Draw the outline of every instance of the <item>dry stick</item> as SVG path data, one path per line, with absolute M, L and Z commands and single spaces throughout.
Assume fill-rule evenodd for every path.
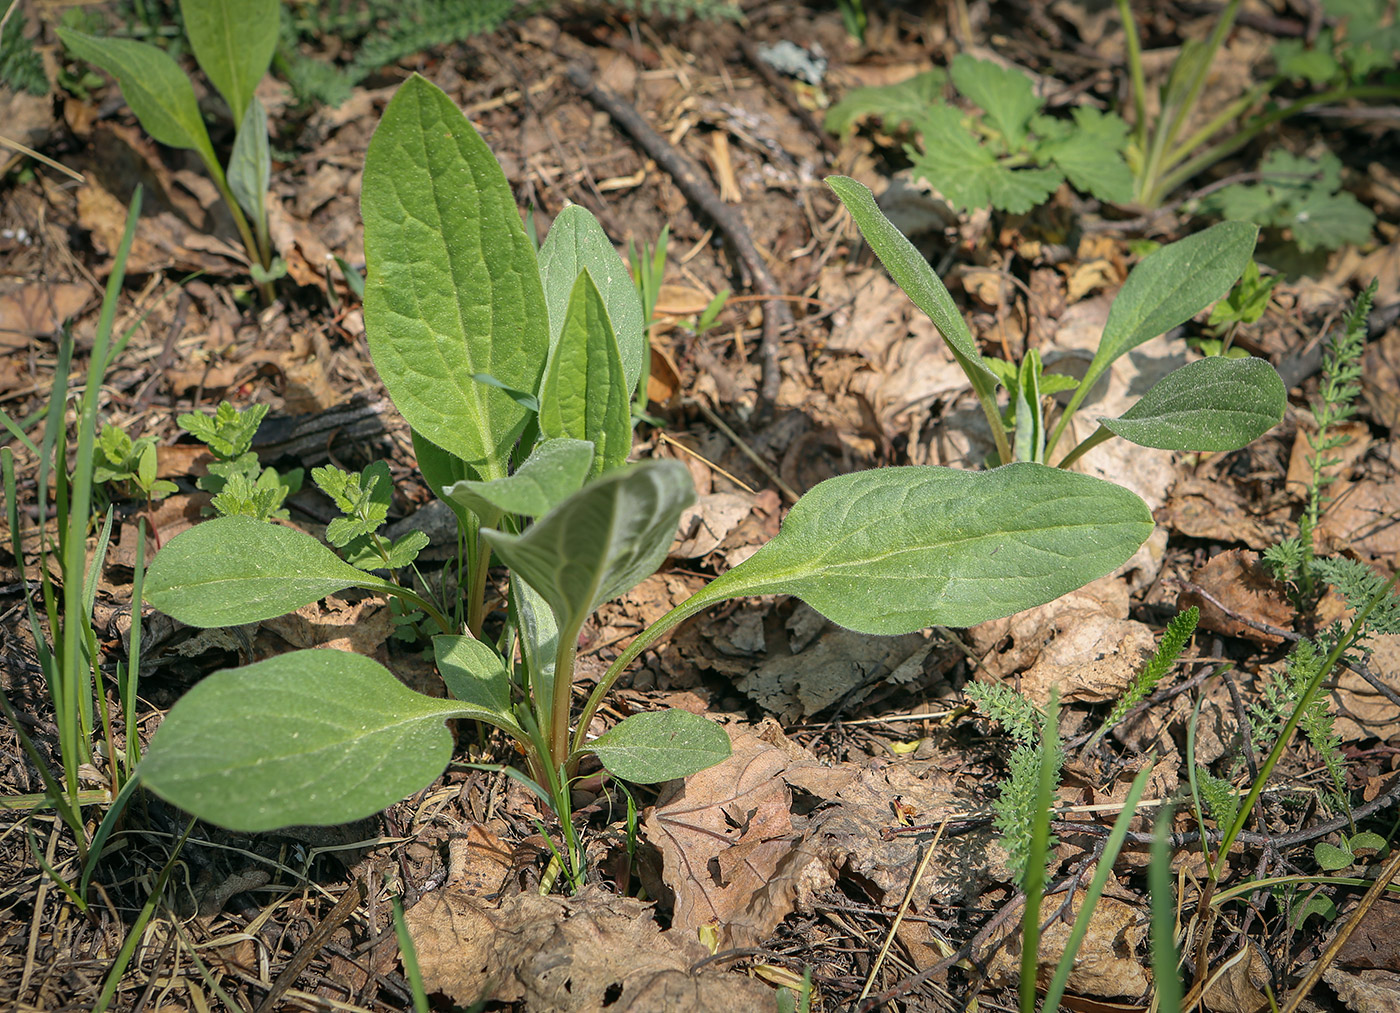
M 895 938 L 899 927 L 906 915 L 918 886 L 937 847 L 948 821 L 945 820 L 928 846 L 910 882 L 904 898 L 889 928 L 886 939 L 872 965 L 868 976 L 858 999 L 863 1000 L 868 996 L 875 980 Z
M 763 327 L 760 346 L 762 377 L 759 395 L 759 414 L 770 412 L 776 403 L 781 379 L 779 364 L 779 342 L 781 333 L 793 324 L 791 312 L 775 280 L 755 246 L 746 226 L 736 210 L 723 202 L 693 162 L 653 129 L 627 101 L 594 83 L 587 69 L 575 63 L 565 75 L 584 97 L 605 112 L 662 168 L 673 177 L 680 190 L 710 218 L 730 242 L 749 276 L 751 285 L 765 296 Z
M 360 880 L 352 883 L 322 922 L 316 926 L 274 982 L 271 989 L 256 1009 L 254 1013 L 271 1013 L 284 993 L 293 986 L 301 974 L 344 922 L 349 919 L 363 898 L 364 888 Z
M 1385 891 L 1400 870 L 1400 850 L 1388 862 L 1350 917 L 1346 925 L 1340 930 L 1315 962 L 1308 974 L 1290 997 L 1281 1013 L 1295 1013 L 1329 966 L 1333 963 L 1341 949 L 1359 926 L 1370 909 Z

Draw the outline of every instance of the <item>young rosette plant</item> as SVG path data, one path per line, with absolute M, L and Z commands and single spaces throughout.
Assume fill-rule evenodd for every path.
M 271 284 L 286 268 L 273 259 L 268 230 L 267 197 L 271 166 L 266 112 L 254 91 L 270 66 L 279 36 L 279 3 L 275 0 L 180 0 L 185 30 L 198 64 L 228 106 L 237 131 L 226 170 L 220 162 L 206 128 L 192 83 L 174 59 L 160 47 L 137 40 L 95 37 L 64 26 L 56 30 L 70 53 L 111 73 L 145 131 L 160 144 L 195 151 L 226 204 L 249 258 L 252 275 L 267 303 L 274 298 Z
M 681 777 L 729 756 L 727 733 L 708 719 L 677 710 L 635 714 L 594 738 L 594 717 L 611 687 L 639 654 L 687 617 L 728 599 L 763 594 L 794 594 L 842 626 L 874 635 L 900 634 L 939 624 L 965 626 L 1044 603 L 1118 567 L 1153 530 L 1143 501 L 1116 484 L 1027 460 L 979 473 L 939 467 L 894 467 L 830 478 L 800 498 L 774 539 L 635 637 L 578 708 L 573 703 L 578 634 L 594 609 L 651 575 L 667 556 L 681 513 L 695 498 L 688 471 L 676 461 L 629 462 L 632 400 L 641 374 L 645 341 L 640 301 L 624 264 L 594 218 L 579 206 L 562 210 L 536 256 L 504 176 L 488 148 L 446 94 L 416 75 L 402 86 L 386 109 L 367 152 L 362 191 L 367 271 L 365 314 L 370 349 L 382 381 L 413 430 L 422 475 L 456 513 L 466 549 L 463 608 L 435 610 L 434 656 L 451 698 L 438 700 L 409 690 L 375 660 L 335 650 L 297 651 L 207 676 L 175 705 L 151 742 L 140 772 L 150 790 L 204 819 L 242 830 L 345 821 L 371 814 L 432 782 L 451 757 L 447 719 L 469 718 L 491 724 L 516 741 L 537 791 L 559 810 L 567 834 L 568 783 L 589 753 L 617 778 L 646 784 Z M 183 622 L 207 628 L 271 618 L 351 586 L 396 596 L 416 607 L 422 599 L 373 571 L 372 553 L 348 561 L 308 534 L 246 516 L 210 519 L 171 540 L 154 559 L 145 582 L 146 601 Z M 510 569 L 508 605 L 500 631 L 484 623 L 487 571 L 493 560 Z M 1156 325 L 1149 314 L 1130 333 Z

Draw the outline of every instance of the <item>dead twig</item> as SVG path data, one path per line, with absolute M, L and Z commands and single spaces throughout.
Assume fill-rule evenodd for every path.
M 759 417 L 770 412 L 776 403 L 780 385 L 779 344 L 781 334 L 793 324 L 791 311 L 770 271 L 754 244 L 747 227 L 735 209 L 724 203 L 695 165 L 648 124 L 630 103 L 595 83 L 587 69 L 574 63 L 565 75 L 584 97 L 609 115 L 656 163 L 673 177 L 678 187 L 715 225 L 732 245 L 754 288 L 765 297 L 763 327 L 760 346 L 762 377 L 759 394 Z

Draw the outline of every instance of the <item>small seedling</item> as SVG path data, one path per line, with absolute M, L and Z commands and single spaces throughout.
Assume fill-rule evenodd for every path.
M 133 441 L 125 431 L 114 425 L 106 424 L 100 433 L 95 450 L 93 482 L 98 485 L 111 484 L 138 489 L 148 503 L 164 498 L 178 490 L 175 483 L 157 478 L 157 460 L 156 439 L 151 436 L 145 436 Z
M 196 486 L 212 495 L 211 511 L 220 516 L 248 516 L 260 520 L 287 519 L 290 515 L 283 505 L 287 497 L 300 489 L 304 470 L 297 468 L 283 474 L 270 467 L 264 468 L 251 448 L 254 436 L 268 409 L 266 405 L 254 405 L 240 412 L 227 401 L 221 403 L 212 417 L 198 412 L 184 414 L 177 418 L 177 424 L 207 445 L 216 460 L 208 465 L 208 474 L 197 479 Z
M 96 37 L 64 26 L 56 31 L 72 54 L 105 70 L 115 78 L 134 114 L 153 139 L 167 146 L 194 150 L 212 179 L 232 217 L 250 261 L 250 270 L 266 303 L 274 301 L 272 282 L 285 272 L 285 264 L 273 258 L 268 232 L 267 197 L 271 166 L 266 112 L 254 93 L 271 62 L 278 35 L 278 3 L 274 0 L 181 0 L 186 33 L 200 67 L 227 104 L 237 131 L 226 169 L 215 153 L 191 82 L 170 55 L 155 45 L 134 40 Z

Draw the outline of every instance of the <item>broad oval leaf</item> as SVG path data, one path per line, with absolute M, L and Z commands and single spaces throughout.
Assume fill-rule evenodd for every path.
M 591 441 L 595 448 L 590 473 L 595 476 L 622 466 L 631 450 L 630 397 L 623 372 L 618 345 L 602 296 L 587 270 L 581 271 L 573 287 L 558 343 L 554 346 L 540 391 L 539 428 L 546 437 Z
M 645 784 L 657 783 L 687 776 L 720 763 L 731 755 L 732 748 L 729 737 L 722 727 L 698 715 L 672 708 L 663 711 L 634 714 L 583 747 L 582 751 L 595 753 L 608 771 L 624 780 Z
M 967 325 L 948 291 L 924 257 L 883 214 L 870 190 L 855 180 L 841 175 L 826 178 L 827 184 L 844 204 L 858 225 L 863 236 L 896 283 L 935 324 L 960 365 L 978 391 L 994 392 L 998 378 L 984 364 Z
M 778 535 L 749 558 L 717 579 L 695 597 L 702 606 L 738 596 L 779 593 L 795 595 L 839 625 L 869 634 L 903 634 L 935 625 L 968 626 L 1046 603 L 1111 571 L 1131 557 L 1154 528 L 1147 505 L 1129 490 L 1097 478 L 1030 463 L 1015 463 L 982 473 L 931 466 L 895 467 L 856 473 L 826 480 L 807 492 L 790 511 Z
M 167 801 L 206 821 L 235 830 L 257 832 L 288 826 L 337 824 L 369 816 L 430 783 L 442 772 L 451 756 L 452 739 L 444 720 L 472 715 L 461 703 L 430 698 L 410 690 L 381 665 L 362 655 L 329 649 L 294 651 L 241 668 L 219 671 L 204 678 L 177 702 L 152 739 L 138 770 L 144 784 Z
M 599 291 L 616 335 L 628 396 L 637 386 L 647 348 L 644 331 L 643 310 L 637 288 L 625 264 L 593 215 L 580 205 L 568 205 L 557 215 L 539 251 L 538 260 L 551 326 L 551 348 L 557 344 L 573 289 L 581 272 L 587 269 Z
M 328 595 L 353 586 L 381 590 L 391 587 L 384 581 L 346 563 L 311 535 L 280 525 L 240 515 L 206 521 L 177 535 L 157 553 L 144 579 L 144 598 L 152 606 L 186 624 L 205 628 L 238 625 L 280 616 Z
M 627 591 L 657 570 L 672 542 L 682 512 L 694 501 L 693 484 L 686 466 L 676 461 L 647 461 L 609 473 L 593 481 L 554 508 L 521 536 L 483 527 L 482 536 L 504 562 L 543 597 L 553 611 L 562 637 L 576 635 L 582 621 L 597 605 Z
M 1105 328 L 1082 388 L 1087 391 L 1110 362 L 1133 348 L 1178 326 L 1224 295 L 1244 271 L 1254 251 L 1259 228 L 1251 223 L 1226 221 L 1154 251 L 1133 268 L 1111 306 Z
M 1259 358 L 1232 359 L 1214 355 L 1188 364 L 1163 377 L 1120 417 L 1100 419 L 1103 427 L 1139 446 L 1175 450 L 1208 451 L 1230 451 L 1245 446 L 1282 421 L 1286 403 L 1284 383 L 1270 364 Z
M 559 438 L 542 440 L 513 475 L 489 482 L 462 480 L 444 488 L 443 495 L 449 502 L 473 512 L 488 526 L 495 524 L 503 514 L 517 514 L 533 518 L 543 515 L 582 487 L 594 457 L 594 444 L 585 440 Z
M 373 360 L 395 405 L 417 432 L 464 461 L 483 478 L 503 478 L 513 445 L 529 414 L 504 391 L 472 379 L 482 373 L 517 391 L 537 391 L 548 353 L 548 317 L 536 261 L 507 181 L 493 155 L 457 107 L 441 90 L 416 74 L 403 84 L 389 104 L 369 145 L 364 168 L 361 203 L 367 272 L 364 306 L 367 336 Z
M 116 79 L 127 102 L 145 130 L 158 142 L 172 147 L 196 149 L 210 163 L 217 163 L 191 83 L 175 61 L 164 51 L 152 45 L 131 40 L 95 37 L 60 26 L 56 31 L 67 48 L 76 56 L 104 69 Z
M 229 105 L 234 123 L 242 122 L 257 85 L 269 68 L 277 42 L 280 22 L 278 0 L 180 0 L 185 31 L 201 68 Z
M 479 719 L 494 725 L 521 741 L 527 738 L 516 721 L 511 708 L 511 679 L 504 659 L 488 645 L 470 636 L 440 635 L 433 638 L 435 660 L 441 677 L 454 698 L 474 708 Z
M 266 200 L 270 177 L 270 149 L 266 114 L 261 102 L 254 97 L 248 103 L 231 152 L 227 172 L 227 182 L 235 199 L 256 227 L 267 219 Z

